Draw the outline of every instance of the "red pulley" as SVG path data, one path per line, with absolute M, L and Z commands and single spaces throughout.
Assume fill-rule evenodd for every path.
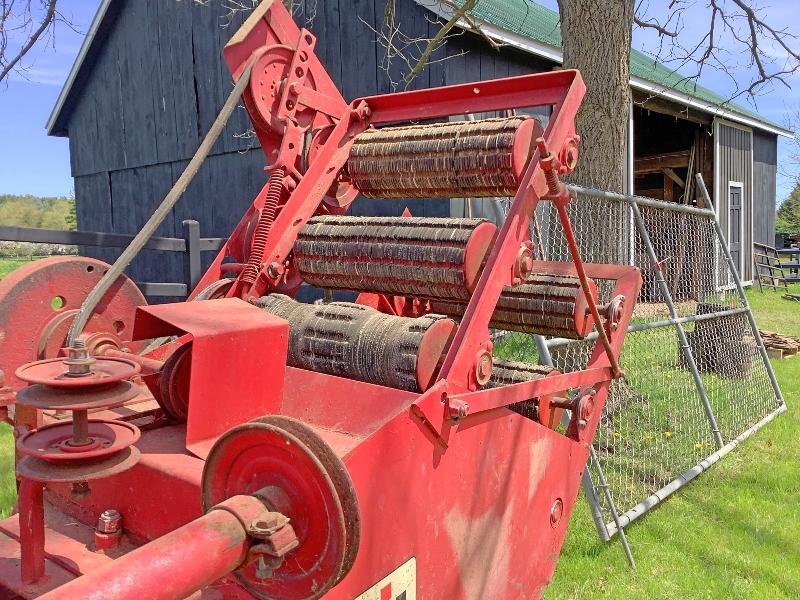
M 6 373 L 7 384 L 17 391 L 25 386 L 24 382 L 14 376 L 15 370 L 21 365 L 35 360 L 56 357 L 65 345 L 68 330 L 83 301 L 110 267 L 107 263 L 92 258 L 71 256 L 45 258 L 18 268 L 0 281 L 0 330 L 6 334 L 0 337 L 0 369 Z M 134 283 L 123 274 L 115 283 L 97 307 L 84 329 L 88 347 L 101 343 L 124 346 L 130 342 L 136 307 L 148 304 Z
M 261 599 L 306 600 L 320 598 L 349 572 L 355 560 L 360 538 L 360 521 L 358 503 L 348 472 L 339 458 L 315 431 L 302 422 L 283 416 L 267 416 L 233 428 L 220 437 L 209 454 L 203 474 L 202 491 L 203 507 L 207 510 L 234 495 L 255 494 L 273 510 L 288 516 L 300 542 L 299 546 L 286 555 L 270 577 L 259 579 L 256 564 L 252 562 L 235 573 L 238 578 L 251 594 Z

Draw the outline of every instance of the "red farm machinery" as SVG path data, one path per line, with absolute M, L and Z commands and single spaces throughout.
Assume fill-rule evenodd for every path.
M 281 2 L 263 2 L 223 50 L 265 154 L 269 179 L 186 302 L 148 306 L 135 284 L 102 261 L 77 257 L 45 259 L 20 269 L 0 282 L 0 366 L 6 374 L 0 400 L 15 429 L 18 511 L 0 524 L 0 588 L 11 598 L 109 599 L 250 598 L 281 600 L 539 598 L 553 574 L 609 386 L 621 374 L 618 358 L 641 280 L 636 267 L 582 263 L 567 214 L 570 196 L 559 176 L 572 172 L 580 151 L 573 121 L 585 91 L 579 72 L 569 70 L 344 101 L 314 53 L 315 37 L 296 26 Z M 514 197 L 502 227 L 478 218 L 348 217 L 348 208 L 358 193 L 367 198 Z M 490 329 L 596 340 L 587 368 L 569 373 L 494 357 Z M 554 203 L 573 261 L 543 262 L 530 238 L 530 222 L 539 201 Z M 358 292 L 355 302 L 300 303 L 293 298 L 303 282 L 327 290 Z M 533 105 L 553 108 L 547 126 L 513 111 Z M 507 115 L 475 120 L 448 120 L 449 116 L 485 113 Z M 105 283 L 108 290 L 93 305 L 86 300 Z

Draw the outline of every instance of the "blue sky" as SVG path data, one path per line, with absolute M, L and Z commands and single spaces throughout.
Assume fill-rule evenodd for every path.
M 69 166 L 68 142 L 66 138 L 53 138 L 46 135 L 44 127 L 81 44 L 83 36 L 60 24 L 51 43 L 34 51 L 26 77 L 14 75 L 5 86 L 0 87 L 0 193 L 29 194 L 44 196 L 71 194 L 73 189 Z M 749 106 L 771 121 L 784 125 L 790 110 L 800 107 L 800 75 L 790 78 L 792 90 L 776 84 L 758 97 L 755 105 L 743 97 L 736 101 Z M 87 31 L 100 0 L 62 0 L 61 10 L 81 32 Z M 779 27 L 796 23 L 797 0 L 772 0 L 766 10 L 768 21 Z M 703 74 L 701 83 L 719 93 L 730 96 L 736 92 L 736 84 L 726 75 L 708 68 Z M 701 2 L 686 18 L 682 35 L 685 40 L 694 39 L 704 31 L 705 2 Z M 733 66 L 734 76 L 740 86 L 746 86 L 752 76 L 752 69 L 746 62 L 746 53 L 732 52 L 727 58 Z M 645 51 L 654 47 L 655 37 L 646 33 L 635 32 L 634 46 Z M 786 161 L 792 150 L 793 142 L 780 137 L 778 161 Z M 782 200 L 791 189 L 791 182 L 786 178 L 778 176 L 778 201 Z M 542 4 L 556 10 L 556 0 L 538 0 Z M 780 58 L 779 52 L 774 50 L 775 55 Z M 658 7 L 652 10 L 657 15 Z

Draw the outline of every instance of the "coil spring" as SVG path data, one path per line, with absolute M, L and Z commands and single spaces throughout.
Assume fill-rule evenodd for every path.
M 274 221 L 283 190 L 283 181 L 287 170 L 282 166 L 277 168 L 272 172 L 265 202 L 255 231 L 247 264 L 241 274 L 241 280 L 250 285 L 254 283 L 260 271 L 268 238 Z

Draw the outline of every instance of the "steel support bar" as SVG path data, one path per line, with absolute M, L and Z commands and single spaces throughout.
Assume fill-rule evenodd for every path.
M 42 596 L 40 600 L 84 600 L 88 598 L 95 600 L 172 600 L 186 597 L 235 570 L 246 561 L 251 543 L 246 528 L 239 515 L 252 514 L 265 510 L 264 504 L 253 496 L 237 496 L 225 502 L 223 506 L 213 508 L 205 515 L 136 549 L 102 568 L 80 577 Z
M 654 199 L 634 195 L 610 192 L 593 188 L 584 187 L 568 183 L 567 188 L 573 193 L 600 199 L 607 199 L 659 209 L 668 209 L 669 211 L 686 213 L 711 218 L 715 216 L 712 210 L 700 208 L 693 206 L 674 203 L 668 203 Z
M 603 488 L 605 497 L 617 528 L 624 552 L 631 567 L 635 569 L 636 563 L 623 528 L 619 523 L 619 516 L 604 475 L 593 445 L 590 443 L 590 452 L 591 460 L 595 465 L 600 483 Z M 608 541 L 610 538 L 602 512 L 587 465 L 583 473 L 581 481 L 592 516 L 602 541 Z M 555 367 L 545 337 L 536 334 L 534 337 L 538 352 L 540 364 L 551 367 Z M 565 410 L 562 422 L 566 430 L 569 423 L 569 416 Z
M 615 532 L 619 533 L 620 540 L 627 559 L 631 568 L 636 569 L 636 564 L 630 547 L 618 512 L 603 471 L 595 449 L 592 443 L 590 450 L 591 461 L 595 466 L 597 472 L 599 484 L 603 491 L 605 499 L 608 504 L 616 528 Z M 607 526 L 604 524 L 606 531 L 606 535 L 610 537 Z M 588 475 L 588 466 L 584 473 Z M 594 500 L 597 500 L 596 495 L 594 495 Z M 589 484 L 591 488 L 591 480 Z
M 749 306 L 739 274 L 731 256 L 720 225 L 713 208 L 713 204 L 701 174 L 697 172 L 696 181 L 706 203 L 711 209 L 714 227 L 716 234 L 724 253 L 728 267 L 733 277 L 742 306 L 747 309 L 746 314 L 769 378 L 777 399 L 781 404 L 785 402 L 757 326 Z
M 778 408 L 698 464 L 685 472 L 635 506 L 619 516 L 619 523 L 610 523 L 606 525 L 609 537 L 617 533 L 619 529 L 625 527 L 643 515 L 655 506 L 680 489 L 736 448 L 744 441 L 770 422 L 779 415 L 787 411 L 786 404 L 781 404 Z
M 644 331 L 672 326 L 678 324 L 705 321 L 744 313 L 748 311 L 749 307 L 739 307 L 709 314 L 691 315 L 674 319 L 667 319 L 659 321 L 633 324 L 628 327 L 627 333 Z M 553 338 L 547 341 L 548 348 L 552 348 L 582 341 L 587 341 L 594 340 L 597 336 L 597 332 L 592 332 L 582 340 L 577 340 L 565 338 Z
M 709 401 L 702 379 L 691 351 L 685 331 L 681 323 L 676 323 L 675 326 L 681 348 L 701 399 L 717 448 L 721 448 L 724 444 L 717 422 Z M 636 202 L 631 202 L 630 206 L 645 249 L 652 264 L 655 268 L 655 278 L 669 311 L 671 319 L 678 320 L 678 315 L 667 284 L 659 267 L 659 262 L 646 227 L 643 220 L 639 206 Z
M 19 518 L 20 534 L 21 574 L 22 582 L 26 584 L 34 583 L 45 574 L 45 549 L 43 483 L 25 478 L 20 478 L 19 495 Z

